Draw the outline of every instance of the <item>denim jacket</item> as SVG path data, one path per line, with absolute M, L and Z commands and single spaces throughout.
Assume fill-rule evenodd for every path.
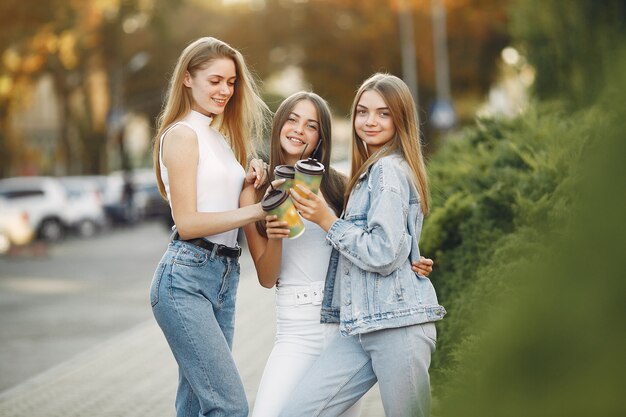
M 322 323 L 339 322 L 342 334 L 351 335 L 440 320 L 447 312 L 438 302 L 434 288 L 430 280 L 413 272 L 411 268 L 411 261 L 418 261 L 420 256 L 418 245 L 420 237 L 423 217 L 418 193 L 411 179 L 410 168 L 404 159 L 397 153 L 382 158 L 370 167 L 361 177 L 351 192 L 347 206 L 340 219 L 336 220 L 327 233 L 327 240 L 333 247 L 326 279 L 321 316 Z

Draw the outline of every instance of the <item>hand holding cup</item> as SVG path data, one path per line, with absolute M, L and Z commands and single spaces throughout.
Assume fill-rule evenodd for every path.
M 298 184 L 290 191 L 294 206 L 298 211 L 302 217 L 319 225 L 323 230 L 327 231 L 337 219 L 337 217 L 333 211 L 320 196 L 314 193 L 305 186 Z
M 272 186 L 270 191 L 266 194 L 261 203 L 264 211 L 271 216 L 276 216 L 276 219 L 281 222 L 285 222 L 289 230 L 288 238 L 293 239 L 298 237 L 304 232 L 305 228 L 287 191 L 276 189 Z
M 288 222 L 278 220 L 278 216 L 274 215 L 267 215 L 265 219 L 266 232 L 268 239 L 282 239 L 289 238 L 289 234 L 290 232 Z

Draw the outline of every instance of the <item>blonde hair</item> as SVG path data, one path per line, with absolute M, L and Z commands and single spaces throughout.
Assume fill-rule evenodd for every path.
M 353 143 L 352 150 L 352 175 L 347 186 L 345 199 L 346 205 L 350 193 L 358 181 L 359 177 L 373 164 L 381 158 L 392 153 L 399 151 L 409 166 L 412 174 L 412 180 L 419 194 L 421 207 L 425 216 L 428 212 L 429 206 L 429 197 L 427 175 L 419 135 L 417 114 L 414 102 L 408 87 L 400 78 L 389 74 L 378 73 L 365 80 L 358 90 L 353 103 L 351 112 Z M 383 98 L 389 110 L 396 132 L 395 137 L 378 151 L 369 156 L 365 144 L 358 136 L 354 127 L 357 106 L 364 91 L 375 91 Z
M 249 154 L 254 154 L 250 139 L 259 139 L 263 136 L 266 122 L 270 113 L 267 106 L 260 97 L 255 81 L 247 67 L 241 53 L 224 42 L 212 37 L 203 37 L 192 42 L 184 49 L 179 57 L 168 87 L 165 103 L 157 121 L 157 133 L 155 137 L 153 151 L 153 160 L 160 192 L 162 196 L 166 197 L 165 189 L 161 176 L 159 158 L 161 143 L 160 139 L 164 132 L 174 123 L 186 116 L 192 109 L 193 99 L 190 89 L 183 84 L 184 79 L 187 72 L 192 76 L 197 72 L 207 67 L 213 60 L 223 58 L 230 59 L 235 63 L 237 77 L 233 94 L 228 103 L 223 113 L 214 119 L 213 124 L 223 135 L 229 139 L 235 157 L 242 166 L 246 167 Z

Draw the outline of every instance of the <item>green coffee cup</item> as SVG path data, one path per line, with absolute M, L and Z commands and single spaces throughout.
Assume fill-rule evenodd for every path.
M 293 187 L 293 181 L 295 173 L 295 168 L 290 165 L 277 165 L 274 170 L 274 175 L 276 180 L 285 179 L 284 183 L 280 185 L 279 189 L 288 191 L 289 189 Z
M 276 215 L 279 221 L 286 221 L 289 229 L 289 238 L 294 239 L 298 237 L 304 232 L 305 228 L 303 223 L 292 201 L 289 197 L 288 191 L 277 189 L 272 189 L 263 199 L 261 203 L 263 210 L 272 215 Z
M 301 184 L 305 186 L 314 193 L 317 194 L 320 188 L 322 178 L 325 171 L 324 165 L 312 158 L 307 158 L 309 159 L 297 161 L 295 165 L 295 172 L 293 184 L 293 188 L 303 197 L 307 198 L 296 185 Z

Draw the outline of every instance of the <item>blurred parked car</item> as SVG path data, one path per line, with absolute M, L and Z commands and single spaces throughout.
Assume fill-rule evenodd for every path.
M 0 198 L 0 254 L 8 252 L 12 247 L 24 245 L 29 243 L 34 239 L 35 232 L 29 221 L 27 212 L 16 207 L 12 207 L 4 198 Z
M 107 176 L 106 190 L 103 195 L 103 205 L 107 219 L 113 224 L 132 224 L 137 222 L 140 218 L 140 212 L 134 201 L 135 190 L 135 186 L 132 174 L 125 174 L 122 172 L 116 172 Z
M 126 172 L 118 171 L 111 173 L 108 177 L 107 190 L 104 197 L 104 205 L 107 216 L 114 223 L 134 223 L 141 220 L 148 219 L 161 218 L 167 224 L 173 223 L 167 202 L 160 197 L 154 171 L 150 169 L 141 168 Z
M 67 193 L 57 178 L 49 177 L 17 177 L 0 180 L 0 197 L 4 198 L 8 207 L 26 212 L 30 224 L 35 231 L 37 237 L 49 241 L 57 241 L 64 237 L 70 219 L 67 210 Z
M 92 236 L 104 228 L 107 222 L 102 203 L 101 193 L 93 177 L 71 176 L 58 178 L 65 188 L 68 196 L 67 213 L 67 220 L 69 228 L 80 236 L 85 237 Z
M 152 184 L 144 184 L 141 191 L 144 200 L 143 207 L 144 219 L 154 219 L 162 222 L 164 226 L 170 229 L 174 224 L 171 213 L 171 209 L 168 203 L 160 194 L 156 181 Z

